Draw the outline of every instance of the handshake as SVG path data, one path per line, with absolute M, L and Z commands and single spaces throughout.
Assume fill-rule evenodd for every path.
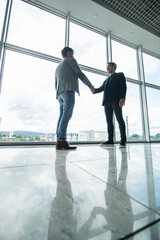
M 90 89 L 93 94 L 95 91 L 95 89 L 93 85 Z

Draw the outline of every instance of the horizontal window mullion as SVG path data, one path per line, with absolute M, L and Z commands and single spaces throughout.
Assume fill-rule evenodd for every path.
M 43 53 L 37 52 L 39 51 L 35 51 L 25 48 L 24 48 L 14 45 L 6 43 L 5 45 L 5 49 L 8 50 L 14 51 L 20 53 L 35 57 L 50 61 L 57 63 L 58 63 L 63 59 L 49 55 Z

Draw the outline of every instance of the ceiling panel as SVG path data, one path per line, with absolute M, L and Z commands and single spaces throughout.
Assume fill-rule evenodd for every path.
M 93 1 L 108 9 L 121 16 L 141 27 L 150 32 L 160 37 L 160 1 L 158 0 L 130 0 L 91 0 Z

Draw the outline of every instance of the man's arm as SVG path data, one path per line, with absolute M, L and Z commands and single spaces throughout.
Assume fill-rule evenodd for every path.
M 86 85 L 91 89 L 93 86 L 87 77 L 81 70 L 77 62 L 73 57 L 72 60 L 70 62 L 70 66 L 79 79 Z
M 57 91 L 57 77 L 55 75 L 55 88 Z
M 126 85 L 126 79 L 123 73 L 119 73 L 120 75 L 120 83 L 121 81 L 120 86 L 120 100 L 121 98 L 125 99 L 126 95 L 127 86 Z
M 103 86 L 101 86 L 98 88 L 94 88 L 94 90 L 93 94 L 99 93 L 105 90 L 104 89 L 105 80 L 102 85 Z
M 121 80 L 120 89 L 120 97 L 119 106 L 122 107 L 125 105 L 126 89 L 127 91 L 126 79 L 123 73 L 119 73 L 120 75 L 120 82 Z
M 81 81 L 91 89 L 93 86 L 85 74 L 80 70 L 81 71 L 76 74 Z

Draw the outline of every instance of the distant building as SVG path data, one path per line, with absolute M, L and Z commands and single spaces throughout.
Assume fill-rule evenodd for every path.
M 106 140 L 107 136 L 107 135 L 106 131 L 97 131 L 91 130 L 89 131 L 80 131 L 78 136 L 78 140 L 81 141 L 101 141 Z
M 56 141 L 56 134 L 54 133 L 46 133 L 45 135 L 41 135 L 40 138 L 42 140 L 43 140 L 47 141 L 52 142 Z
M 78 133 L 68 133 L 67 136 L 67 141 L 78 141 Z

